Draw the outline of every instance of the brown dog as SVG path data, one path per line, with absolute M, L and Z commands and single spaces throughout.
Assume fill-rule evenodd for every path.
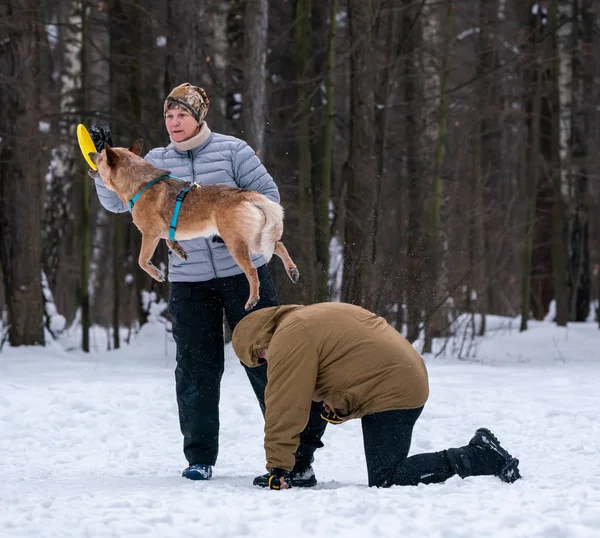
M 135 202 L 132 211 L 133 221 L 142 233 L 142 243 L 138 264 L 157 281 L 164 281 L 164 275 L 150 262 L 160 239 L 165 239 L 170 249 L 183 260 L 187 260 L 187 253 L 177 241 L 219 234 L 236 262 L 244 272 L 250 284 L 250 296 L 245 306 L 246 310 L 253 308 L 259 300 L 259 281 L 256 270 L 250 258 L 251 253 L 261 254 L 269 261 L 274 253 L 282 260 L 290 278 L 294 283 L 298 281 L 299 272 L 280 239 L 283 232 L 283 208 L 260 193 L 222 185 L 195 185 L 189 191 L 180 208 L 174 240 L 169 240 L 169 230 L 177 196 L 189 184 L 175 178 L 164 178 L 146 189 Z M 167 170 L 158 169 L 140 157 L 143 142 L 140 138 L 130 149 L 105 147 L 102 153 L 89 153 L 105 186 L 116 193 L 123 202 L 127 203 L 151 181 L 162 175 L 168 174 Z

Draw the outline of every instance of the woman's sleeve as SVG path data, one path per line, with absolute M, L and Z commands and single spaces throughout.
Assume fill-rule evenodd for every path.
M 276 203 L 280 203 L 280 196 L 278 188 L 275 182 L 251 147 L 246 142 L 240 141 L 233 154 L 233 164 L 234 178 L 238 186 L 243 189 L 257 191 Z
M 128 211 L 128 206 L 119 198 L 115 192 L 106 188 L 100 177 L 94 178 L 97 195 L 102 206 L 109 211 L 115 213 L 122 213 Z

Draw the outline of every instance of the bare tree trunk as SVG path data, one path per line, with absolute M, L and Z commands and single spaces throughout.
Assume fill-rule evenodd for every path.
M 553 258 L 555 285 L 556 320 L 557 326 L 566 326 L 569 316 L 567 279 L 567 253 L 565 241 L 566 229 L 566 203 L 570 196 L 569 189 L 571 158 L 570 146 L 572 99 L 572 68 L 571 55 L 569 51 L 573 28 L 569 4 L 561 7 L 560 15 L 561 21 L 560 26 L 557 5 L 561 0 L 552 0 L 550 4 L 549 19 L 553 50 L 551 71 L 552 75 L 551 88 L 553 102 L 552 131 L 552 150 L 557 166 L 553 167 L 554 213 L 553 214 Z
M 245 30 L 245 49 L 247 58 L 244 69 L 244 87 L 242 99 L 242 114 L 245 139 L 258 155 L 262 155 L 264 144 L 265 122 L 266 84 L 266 74 L 265 70 L 269 5 L 269 0 L 247 0 L 246 5 Z
M 40 169 L 40 154 L 41 150 L 39 128 L 40 93 L 39 89 L 40 65 L 39 50 L 42 32 L 36 0 L 6 0 L 0 10 L 0 70 L 3 75 L 3 88 L 0 92 L 0 106 L 5 120 L 0 127 L 0 261 L 3 269 L 4 288 L 9 320 L 8 338 L 11 346 L 32 345 L 44 345 L 44 308 L 41 279 L 42 272 L 41 225 L 43 214 L 43 194 L 45 190 Z
M 285 223 L 286 245 L 299 267 L 301 275 L 299 285 L 292 285 L 281 264 L 272 264 L 272 274 L 281 300 L 290 303 L 301 303 L 305 300 L 302 285 L 304 278 L 304 259 L 302 255 L 303 244 L 300 230 L 303 217 L 300 212 L 299 156 L 298 129 L 298 63 L 289 59 L 298 60 L 298 53 L 296 37 L 297 11 L 295 3 L 287 2 L 270 2 L 269 25 L 277 31 L 269 31 L 269 45 L 270 52 L 267 57 L 269 105 L 269 122 L 266 132 L 268 150 L 262 159 L 270 173 L 277 181 L 281 195 L 282 203 L 286 210 Z
M 327 301 L 329 297 L 329 268 L 330 260 L 329 247 L 331 239 L 330 222 L 330 206 L 333 165 L 334 98 L 333 75 L 335 64 L 335 42 L 336 32 L 337 0 L 330 0 L 329 27 L 327 42 L 328 47 L 324 69 L 325 102 L 325 109 L 322 139 L 322 161 L 320 177 L 314 177 L 321 181 L 313 181 L 315 222 L 315 301 L 320 302 Z
M 311 152 L 311 134 L 310 127 L 311 105 L 309 94 L 311 86 L 310 75 L 311 71 L 310 42 L 310 17 L 312 0 L 298 0 L 296 7 L 296 40 L 298 52 L 299 126 L 298 132 L 299 156 L 300 204 L 300 233 L 302 266 L 305 267 L 301 284 L 302 293 L 305 302 L 310 303 L 314 301 L 315 289 L 315 278 L 314 274 L 315 262 L 314 246 L 315 242 L 315 229 L 312 184 L 312 174 L 313 164 Z
M 495 272 L 495 254 L 502 250 L 504 239 L 498 225 L 503 219 L 503 215 L 499 208 L 502 190 L 501 185 L 508 175 L 502 172 L 505 165 L 502 161 L 502 131 L 503 97 L 500 77 L 498 71 L 500 64 L 498 45 L 501 29 L 501 22 L 505 17 L 505 3 L 494 0 L 479 0 L 477 51 L 478 104 L 479 122 L 477 148 L 477 169 L 481 171 L 477 184 L 477 194 L 476 227 L 474 240 L 476 245 L 476 267 L 477 309 L 481 316 L 479 335 L 484 336 L 486 329 L 486 314 L 495 306 L 492 300 L 494 287 L 496 280 L 493 276 Z
M 554 202 L 553 173 L 557 155 L 553 140 L 556 135 L 554 129 L 556 122 L 553 122 L 553 107 L 556 101 L 551 78 L 551 40 L 548 36 L 548 11 L 545 5 L 537 3 L 537 10 L 532 9 L 529 18 L 529 31 L 534 49 L 538 51 L 540 62 L 539 71 L 541 100 L 540 107 L 539 128 L 538 153 L 535 157 L 537 180 L 536 185 L 535 226 L 533 233 L 530 294 L 531 298 L 531 310 L 535 319 L 542 320 L 547 315 L 552 301 L 555 297 L 555 285 L 552 242 L 553 238 L 553 224 Z
M 81 345 L 84 352 L 90 352 L 90 333 L 91 323 L 90 300 L 90 279 L 91 245 L 90 188 L 90 181 L 82 181 L 79 186 L 79 228 L 78 232 L 80 257 L 79 259 L 80 273 L 79 300 L 81 315 L 82 341 Z M 81 50 L 82 66 L 81 76 L 82 94 L 82 109 L 87 111 L 88 95 L 88 80 L 89 70 L 85 60 L 87 55 L 88 37 L 89 6 L 87 0 L 82 0 L 82 46 Z M 81 161 L 81 171 L 83 176 L 85 167 Z
M 449 101 L 447 91 L 449 72 L 449 59 L 452 47 L 454 20 L 454 7 L 453 0 L 446 0 L 446 20 L 447 32 L 442 60 L 441 70 L 439 72 L 432 57 L 425 56 L 424 69 L 427 76 L 425 96 L 426 100 L 432 99 L 436 106 L 436 110 L 431 110 L 435 118 L 434 148 L 433 171 L 433 196 L 429 207 L 428 240 L 428 261 L 430 277 L 423 352 L 431 354 L 433 337 L 443 335 L 448 330 L 448 319 L 446 307 L 447 285 L 447 278 L 445 262 L 446 254 L 446 242 L 442 227 L 442 193 L 443 189 L 442 168 L 444 163 Z M 440 21 L 434 7 L 427 5 L 424 13 L 423 40 L 431 46 L 441 41 Z M 435 47 L 430 53 L 439 51 L 442 47 Z
M 543 65 L 539 43 L 542 32 L 541 26 L 542 22 L 541 16 L 536 16 L 533 37 L 533 44 L 529 44 L 528 49 L 530 54 L 528 60 L 532 64 L 527 68 L 528 76 L 525 77 L 526 104 L 528 132 L 527 157 L 523 175 L 523 187 L 526 203 L 526 216 L 523 253 L 523 264 L 521 290 L 521 320 L 520 331 L 527 331 L 529 315 L 531 308 L 531 274 L 534 226 L 536 222 L 536 201 L 540 172 L 540 129 L 542 106 L 542 87 Z
M 440 13 L 441 5 L 435 0 L 424 0 L 420 19 L 422 38 L 420 54 L 422 75 L 421 120 L 423 124 L 421 144 L 424 167 L 424 173 L 421 179 L 425 184 L 426 193 L 430 189 L 432 196 L 425 197 L 425 213 L 427 220 L 425 226 L 421 225 L 425 231 L 422 268 L 423 302 L 421 306 L 424 311 L 424 339 L 423 352 L 431 352 L 432 338 L 432 318 L 436 309 L 437 295 L 437 257 L 435 249 L 439 248 L 436 229 L 438 216 L 436 202 L 441 194 L 438 190 L 441 186 L 441 181 L 438 181 L 438 159 L 442 154 L 437 152 L 443 148 L 440 144 L 440 130 L 442 126 L 442 72 L 439 68 L 439 57 L 441 50 Z
M 402 33 L 403 10 L 391 3 L 379 3 L 375 25 L 374 44 L 376 55 L 372 62 L 379 67 L 374 75 L 375 99 L 375 140 L 377 175 L 373 182 L 374 196 L 374 220 L 372 237 L 371 260 L 373 275 L 370 282 L 369 295 L 370 299 L 369 306 L 375 312 L 387 313 L 390 320 L 399 321 L 396 315 L 390 315 L 398 306 L 395 295 L 395 291 L 403 280 L 400 274 L 405 267 L 403 253 L 404 239 L 404 225 L 402 224 L 403 204 L 392 202 L 390 195 L 396 192 L 404 178 L 402 169 L 404 149 L 400 151 L 402 126 L 405 117 L 401 86 L 403 63 L 403 45 L 407 36 Z
M 419 83 L 419 69 L 418 50 L 420 42 L 420 32 L 415 27 L 417 19 L 421 16 L 412 0 L 404 0 L 404 8 L 402 24 L 402 32 L 405 44 L 403 74 L 403 85 L 406 114 L 405 119 L 405 136 L 407 143 L 406 156 L 407 202 L 406 278 L 397 299 L 399 320 L 396 327 L 401 331 L 402 309 L 406 300 L 406 331 L 407 339 L 412 342 L 418 338 L 422 319 L 422 299 L 423 295 L 421 277 L 422 237 L 420 222 L 422 214 L 421 171 L 419 158 L 421 134 L 420 130 Z
M 591 0 L 572 0 L 573 8 L 573 18 L 575 22 L 571 49 L 572 59 L 573 106 L 572 111 L 571 149 L 573 161 L 572 200 L 567 239 L 569 247 L 568 279 L 569 283 L 569 318 L 574 321 L 585 321 L 589 313 L 591 294 L 589 235 L 588 185 L 589 149 L 592 136 L 592 115 L 596 112 L 594 106 L 590 106 L 588 100 L 593 91 L 595 69 L 591 57 L 594 33 L 596 29 L 596 16 Z
M 371 55 L 373 36 L 374 4 L 372 0 L 348 0 L 348 16 L 350 32 L 350 154 L 346 173 L 347 177 L 346 216 L 344 232 L 344 261 L 342 291 L 342 301 L 362 305 L 369 300 L 367 293 L 372 275 L 370 263 L 372 258 L 372 244 L 374 200 L 372 180 L 377 176 L 377 165 L 375 157 L 374 107 L 374 94 Z
M 109 12 L 110 56 L 110 100 L 111 118 L 120 119 L 120 123 L 115 122 L 114 130 L 115 138 L 123 140 L 122 145 L 130 144 L 139 135 L 141 120 L 141 29 L 144 24 L 142 8 L 139 0 L 111 0 Z M 122 215 L 115 215 L 112 219 L 112 253 L 113 299 L 111 320 L 113 337 L 113 345 L 115 349 L 120 347 L 120 328 L 123 323 L 123 305 L 125 304 L 124 267 L 126 259 L 132 262 L 128 267 L 133 275 L 135 286 L 133 286 L 134 296 L 129 298 L 136 306 L 137 317 L 142 325 L 146 320 L 147 316 L 142 297 L 144 292 L 151 289 L 153 282 L 136 262 L 141 242 L 141 234 L 133 234 L 129 243 L 123 228 Z
M 203 2 L 195 0 L 180 0 L 167 2 L 167 16 L 166 25 L 168 34 L 166 43 L 167 51 L 166 66 L 164 84 L 165 97 L 172 88 L 184 82 L 189 82 L 196 85 L 204 85 L 203 75 L 205 58 L 202 46 L 206 37 L 200 22 L 206 15 Z M 210 95 L 210 87 L 206 89 L 212 106 L 212 95 Z M 128 0 L 110 0 L 114 1 L 130 1 Z M 220 4 L 226 5 L 226 1 Z

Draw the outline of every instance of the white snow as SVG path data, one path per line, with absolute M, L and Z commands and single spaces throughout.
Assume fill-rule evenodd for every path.
M 246 376 L 228 345 L 221 401 L 221 444 L 219 461 L 211 482 L 192 482 L 179 477 L 184 464 L 174 391 L 174 343 L 157 321 L 145 325 L 131 346 L 117 351 L 104 352 L 104 329 L 95 334 L 96 351 L 88 355 L 63 350 L 67 343 L 53 343 L 45 348 L 3 348 L 0 356 L 0 534 L 3 538 L 30 537 L 261 537 L 470 537 L 595 537 L 600 535 L 600 422 L 598 418 L 600 377 L 600 331 L 594 323 L 572 324 L 565 330 L 547 322 L 531 322 L 529 332 L 518 333 L 519 320 L 488 318 L 489 335 L 477 343 L 477 357 L 472 363 L 449 357 L 427 357 L 432 393 L 414 432 L 411 453 L 440 450 L 466 443 L 478 426 L 488 426 L 519 461 L 523 479 L 509 486 L 492 477 L 452 478 L 442 485 L 368 489 L 359 420 L 339 426 L 329 426 L 314 465 L 320 484 L 313 490 L 268 491 L 251 486 L 252 477 L 264 471 L 263 420 Z
M 473 28 L 469 28 L 463 31 L 457 35 L 456 39 L 460 41 L 461 41 L 470 36 L 481 32 L 481 30 L 478 26 Z
M 547 22 L 548 11 L 546 7 L 542 6 L 541 6 L 539 2 L 535 2 L 531 7 L 531 14 L 536 15 L 541 12 L 542 16 L 542 25 L 545 25 Z
M 53 48 L 57 44 L 59 37 L 59 30 L 57 24 L 46 24 L 45 29 L 49 44 Z

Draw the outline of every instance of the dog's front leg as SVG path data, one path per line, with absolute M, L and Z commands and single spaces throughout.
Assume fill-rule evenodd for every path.
M 160 239 L 160 237 L 148 237 L 142 233 L 142 242 L 138 261 L 141 268 L 156 280 L 160 282 L 164 282 L 164 277 L 161 271 L 159 270 L 152 264 L 151 259 L 154 253 Z
M 181 260 L 186 261 L 188 260 L 188 255 L 186 250 L 176 241 L 167 239 L 166 242 L 167 245 Z

